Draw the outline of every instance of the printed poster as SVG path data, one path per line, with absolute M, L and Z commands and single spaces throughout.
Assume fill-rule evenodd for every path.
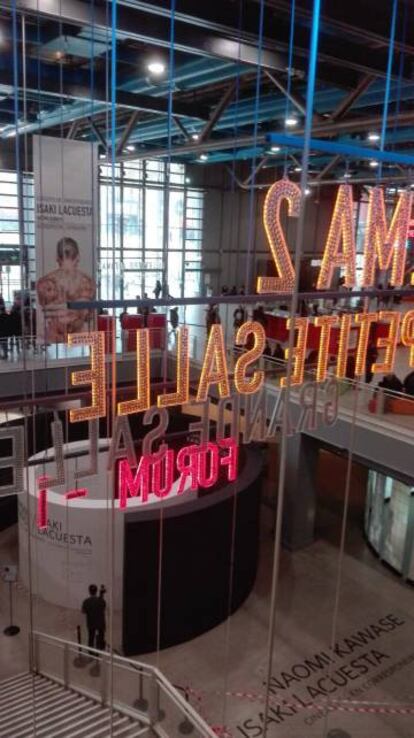
M 97 144 L 43 136 L 33 136 L 33 154 L 35 209 L 36 257 L 36 283 L 37 301 L 36 324 L 37 340 L 42 343 L 66 342 L 68 333 L 75 333 L 93 329 L 93 311 L 88 309 L 78 310 L 69 310 L 66 302 L 79 300 L 86 301 L 96 299 L 95 265 L 97 218 Z

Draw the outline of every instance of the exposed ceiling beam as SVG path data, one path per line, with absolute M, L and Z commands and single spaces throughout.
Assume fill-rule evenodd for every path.
M 344 97 L 334 111 L 330 115 L 331 120 L 337 121 L 343 118 L 347 113 L 355 102 L 368 88 L 374 80 L 376 78 L 371 75 L 365 75 L 360 81 L 357 86 L 346 95 Z
M 176 50 L 202 56 L 213 56 L 251 65 L 259 64 L 264 68 L 282 70 L 286 68 L 287 61 L 284 55 L 272 49 L 269 43 L 259 51 L 257 34 L 238 38 L 237 29 L 210 30 L 197 23 L 190 27 L 187 23 L 182 22 L 175 17 L 174 44 Z M 100 6 L 79 0 L 3 0 L 2 7 L 11 9 L 16 8 L 17 12 L 54 19 L 61 23 L 68 23 L 79 27 L 90 26 L 108 33 L 110 39 L 110 14 L 105 6 Z M 170 46 L 170 18 L 162 14 L 158 14 L 155 21 L 151 7 L 143 11 L 117 1 L 117 39 L 127 38 L 167 48 Z
M 89 115 L 87 118 L 91 128 L 95 135 L 98 141 L 103 147 L 106 152 L 108 148 L 107 142 L 104 136 L 93 120 Z
M 338 154 L 332 158 L 318 174 L 313 181 L 316 182 L 322 180 L 327 174 L 333 170 L 343 157 Z
M 293 91 L 287 87 L 277 74 L 265 70 L 265 74 L 268 78 L 275 86 L 294 106 L 304 117 L 306 114 L 306 101 L 301 95 Z M 323 116 L 316 112 L 314 112 L 314 120 L 323 120 Z
M 219 120 L 224 111 L 228 106 L 233 98 L 237 83 L 235 80 L 230 85 L 214 108 L 207 123 L 205 125 L 200 134 L 199 139 L 200 142 L 204 142 L 209 138 L 210 134 L 218 120 Z
M 43 74 L 39 77 L 29 72 L 26 78 L 26 93 L 38 95 L 40 89 L 42 95 L 48 95 L 57 97 L 61 103 L 63 98 L 99 103 L 103 103 L 107 105 L 111 103 L 105 83 L 100 83 L 97 74 L 95 78 L 95 84 L 93 88 L 84 84 L 71 83 L 64 74 L 62 80 L 52 78 Z M 169 115 L 169 100 L 164 97 L 155 97 L 145 94 L 127 92 L 117 89 L 115 103 L 117 107 L 132 110 L 142 110 L 156 114 Z M 196 118 L 202 120 L 208 120 L 210 110 L 204 105 L 172 100 L 173 115 Z M 14 81 L 12 69 L 9 67 L 0 71 L 0 86 L 9 87 L 12 95 Z
M 173 120 L 177 127 L 184 136 L 185 140 L 190 140 L 191 138 L 190 134 L 182 122 L 178 117 L 174 116 L 173 115 Z
M 124 147 L 127 143 L 134 129 L 139 118 L 139 111 L 134 111 L 131 115 L 127 123 L 119 141 L 116 148 L 116 154 L 122 153 Z
M 332 12 L 327 8 L 328 3 L 326 3 L 322 13 L 322 17 L 321 32 L 323 33 L 328 30 L 335 30 L 340 33 L 345 34 L 359 42 L 363 40 L 381 47 L 388 48 L 389 42 L 389 37 L 366 27 L 366 22 L 362 27 L 355 24 L 355 8 L 353 3 L 338 2 L 338 0 L 334 0 L 333 4 L 333 8 L 340 11 L 341 19 L 335 18 Z M 291 8 L 291 0 L 267 0 L 267 5 L 275 10 L 283 12 L 290 18 Z M 407 39 L 403 42 L 397 37 L 394 44 L 396 51 L 414 55 L 414 45 L 407 42 Z M 307 24 L 312 18 L 312 12 L 306 8 L 302 7 L 297 4 L 295 10 L 296 18 L 304 20 Z M 361 19 L 363 23 L 367 15 L 361 12 Z M 349 20 L 344 20 L 348 12 L 349 14 Z M 412 7 L 413 7 L 413 1 L 409 0 Z M 257 4 L 259 0 L 254 0 Z M 366 13 L 369 11 L 365 9 Z
M 80 120 L 74 120 L 71 124 L 66 137 L 69 139 L 71 139 L 75 138 L 77 130 L 78 130 L 80 124 Z
M 210 140 L 200 144 L 199 142 L 189 143 L 174 147 L 171 152 L 167 147 L 152 148 L 148 147 L 145 151 L 136 152 L 132 155 L 120 157 L 122 160 L 135 159 L 144 159 L 150 157 L 159 158 L 169 155 L 173 156 L 188 155 L 197 155 L 203 152 L 218 152 L 238 148 L 248 148 L 256 145 L 261 146 L 267 144 L 267 138 L 263 133 L 256 137 L 249 135 Z M 356 118 L 342 121 L 319 124 L 312 128 L 312 138 L 322 138 L 342 134 L 364 132 L 373 127 L 380 125 L 382 121 L 382 115 Z M 388 125 L 391 126 L 398 122 L 399 127 L 414 124 L 414 111 L 406 111 L 388 116 Z M 295 131 L 295 135 L 303 135 L 303 129 Z M 376 154 L 376 149 L 372 146 L 372 159 Z

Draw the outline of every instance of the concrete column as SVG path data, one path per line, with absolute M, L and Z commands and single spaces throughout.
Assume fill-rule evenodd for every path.
M 297 550 L 311 544 L 314 539 L 314 532 L 316 505 L 316 476 L 318 453 L 318 443 L 313 439 L 303 434 L 296 434 L 288 439 L 287 452 L 284 511 L 283 509 L 283 546 L 290 550 Z

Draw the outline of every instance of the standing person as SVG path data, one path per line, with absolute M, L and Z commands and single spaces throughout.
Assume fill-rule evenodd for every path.
M 82 604 L 82 612 L 86 617 L 86 621 L 88 632 L 88 644 L 89 648 L 96 648 L 102 650 L 105 648 L 105 613 L 106 603 L 104 599 L 105 589 L 102 585 L 98 597 L 98 587 L 94 584 L 89 585 L 89 597 L 84 600 Z
M 378 357 L 378 351 L 375 342 L 372 337 L 368 344 L 366 356 L 365 371 L 365 382 L 369 384 L 372 380 L 374 375 L 373 376 L 372 366 L 376 361 Z
M 19 297 L 15 297 L 9 316 L 9 325 L 10 345 L 11 351 L 16 347 L 17 354 L 20 354 L 22 333 L 22 322 L 21 301 Z
M 245 321 L 246 312 L 242 305 L 240 305 L 234 310 L 233 317 L 233 326 L 236 331 Z
M 6 310 L 0 308 L 0 341 L 2 352 L 2 358 L 7 359 L 8 357 L 8 344 L 10 333 L 9 326 L 10 316 L 6 312 Z
M 267 323 L 267 319 L 262 305 L 258 305 L 253 311 L 253 321 L 258 322 L 262 325 L 264 329 L 266 329 Z
M 153 291 L 156 300 L 157 299 L 158 300 L 159 299 L 162 292 L 162 285 L 160 281 L 157 278 L 155 287 Z
M 174 333 L 177 330 L 179 322 L 178 309 L 178 307 L 174 307 L 170 309 L 169 318 L 171 329 Z
M 206 327 L 207 337 L 209 336 L 211 328 L 213 324 L 220 324 L 221 322 L 220 316 L 218 311 L 218 307 L 215 305 L 210 305 L 206 312 Z

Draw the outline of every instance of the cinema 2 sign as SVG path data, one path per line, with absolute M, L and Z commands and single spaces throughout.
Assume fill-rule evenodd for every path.
M 179 494 L 186 488 L 209 487 L 217 481 L 220 468 L 224 469 L 230 482 L 237 477 L 238 431 L 227 437 L 221 433 L 213 444 L 206 433 L 200 445 L 190 444 L 176 454 L 163 443 L 155 453 L 144 442 L 142 455 L 138 463 L 132 438 L 124 427 L 125 447 L 120 451 L 116 438 L 111 439 L 115 454 L 110 453 L 110 464 L 119 461 L 118 494 L 121 508 L 125 508 L 128 497 L 139 495 L 145 502 L 152 493 L 162 498 L 168 494 L 177 475 Z M 368 313 L 319 316 L 312 320 L 320 332 L 316 372 L 316 385 L 333 382 L 327 376 L 331 332 L 334 327 L 340 331 L 334 376 L 339 379 L 345 377 L 352 325 L 359 327 L 356 354 L 355 376 L 365 373 L 370 327 L 378 319 L 389 325 L 386 334 L 377 339 L 377 347 L 384 352 L 381 362 L 376 362 L 371 366 L 373 373 L 389 373 L 393 370 L 398 337 L 409 350 L 409 366 L 414 366 L 414 309 L 404 313 L 383 310 Z M 257 364 L 264 351 L 266 339 L 263 327 L 259 322 L 248 321 L 236 330 L 235 343 L 244 349 L 235 362 L 233 378 L 230 383 L 222 325 L 213 325 L 207 340 L 194 402 L 207 404 L 209 395 L 213 389 L 221 401 L 238 396 L 250 397 L 264 391 L 265 374 Z M 389 224 L 387 223 L 383 190 L 375 186 L 370 193 L 364 245 L 363 286 L 368 288 L 374 285 L 376 269 L 391 270 L 390 283 L 397 288 L 403 284 L 406 262 L 406 248 L 413 194 L 407 190 L 401 194 Z M 159 427 L 168 422 L 168 408 L 185 404 L 190 401 L 189 332 L 185 325 L 177 331 L 177 352 L 175 390 L 158 394 L 155 408 L 151 408 L 150 338 L 148 329 L 138 329 L 136 339 L 136 383 L 134 397 L 117 403 L 114 436 L 122 426 L 123 419 L 136 413 L 159 414 Z M 257 294 L 288 293 L 294 289 L 295 273 L 280 219 L 281 204 L 287 202 L 289 216 L 298 216 L 302 193 L 295 183 L 283 179 L 274 184 L 267 193 L 264 208 L 264 225 L 278 276 L 258 276 Z M 321 290 L 330 289 L 335 269 L 342 268 L 347 288 L 355 286 L 356 256 L 354 233 L 352 187 L 346 184 L 339 186 L 316 287 Z M 97 422 L 107 414 L 105 347 L 103 331 L 68 335 L 68 345 L 90 346 L 90 368 L 72 373 L 72 386 L 90 386 L 92 400 L 90 405 L 68 411 L 70 423 L 89 422 L 91 431 L 91 449 L 97 450 Z M 310 318 L 290 316 L 287 327 L 295 329 L 294 345 L 285 351 L 286 358 L 291 360 L 291 374 L 280 379 L 281 388 L 303 384 Z M 63 453 L 62 429 L 53 424 L 56 466 L 60 471 L 55 479 L 38 477 L 38 526 L 45 527 L 47 520 L 47 488 L 62 483 Z M 23 446 L 16 435 L 14 457 L 0 460 L 2 465 L 16 468 L 14 488 L 23 489 Z M 325 415 L 329 424 L 335 416 L 329 387 Z M 87 488 L 81 487 L 66 493 L 67 500 L 87 495 Z M 5 429 L 9 438 L 22 429 Z M 92 469 L 78 476 L 87 476 L 94 473 Z

